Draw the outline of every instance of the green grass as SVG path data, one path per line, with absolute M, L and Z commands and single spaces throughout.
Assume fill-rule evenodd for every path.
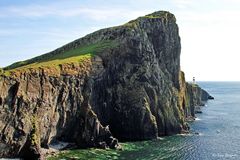
M 190 83 L 193 88 L 195 88 L 199 87 L 198 84 L 192 83 Z
M 6 71 L 7 71 L 19 68 L 25 66 L 25 68 L 27 67 L 31 67 L 35 68 L 36 67 L 47 66 L 52 64 L 57 65 L 67 62 L 71 61 L 72 62 L 76 61 L 81 61 L 82 59 L 87 57 L 91 55 L 92 56 L 106 49 L 116 46 L 116 43 L 112 41 L 104 41 L 100 42 L 88 45 L 73 49 L 68 50 L 64 52 L 58 52 L 60 53 L 52 52 L 48 53 L 31 59 L 24 61 L 17 62 L 3 69 Z
M 59 59 L 51 60 L 43 62 L 39 62 L 28 64 L 30 65 L 25 65 L 14 69 L 8 70 L 4 72 L 4 75 L 8 76 L 11 75 L 11 72 L 19 71 L 23 71 L 32 68 L 30 69 L 43 68 L 54 68 L 59 67 L 60 64 L 67 64 L 76 63 L 80 63 L 86 59 L 89 59 L 94 55 L 90 53 L 86 53 L 88 54 L 83 54 L 79 56 L 69 57 L 71 58 Z
M 83 46 L 78 48 L 70 49 L 66 51 L 62 52 L 58 52 L 54 51 L 28 60 L 24 61 L 17 62 L 3 69 L 0 69 L 0 75 L 3 75 L 8 77 L 12 75 L 12 73 L 22 71 L 27 71 L 28 69 L 47 68 L 60 69 L 60 65 L 63 64 L 80 63 L 87 59 L 91 59 L 94 55 L 99 54 L 105 50 L 111 48 L 116 47 L 117 43 L 115 41 L 111 41 L 107 40 L 109 41 L 103 41 L 96 43 Z
M 124 24 L 124 25 L 119 26 L 117 27 L 125 26 L 131 28 L 136 28 L 138 24 L 141 19 L 156 19 L 163 18 L 167 19 L 167 18 L 170 13 L 166 11 L 161 11 L 159 12 L 155 12 L 151 14 L 146 15 L 138 18 L 134 20 L 129 21 L 129 22 Z
M 151 14 L 149 14 L 143 17 L 150 18 L 164 18 L 162 17 L 166 18 L 168 14 L 169 16 L 170 12 L 165 11 L 161 11 L 159 12 L 155 12 Z
M 32 124 L 32 129 L 30 133 L 30 134 L 31 145 L 41 145 L 38 143 L 40 143 L 38 138 L 38 134 L 37 119 L 35 115 L 34 115 L 31 120 Z
M 0 75 L 4 73 L 4 71 L 1 67 L 0 70 Z

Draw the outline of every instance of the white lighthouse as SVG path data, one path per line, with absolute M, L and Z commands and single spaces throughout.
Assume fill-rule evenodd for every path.
M 193 79 L 193 84 L 196 84 L 196 80 L 194 76 Z

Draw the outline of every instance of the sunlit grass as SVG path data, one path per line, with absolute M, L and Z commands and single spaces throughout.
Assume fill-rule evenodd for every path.
M 99 53 L 105 49 L 110 48 L 116 46 L 116 45 L 117 44 L 112 41 L 102 41 L 97 43 L 86 45 L 87 46 L 82 46 L 78 48 L 75 48 L 64 51 L 58 53 L 54 52 L 47 53 L 37 57 L 24 61 L 17 62 L 5 68 L 4 67 L 5 71 L 15 69 L 23 66 L 28 67 L 33 67 L 38 66 L 36 67 L 43 66 L 47 66 L 52 64 L 61 64 L 70 61 L 79 61 L 79 59 L 83 59 L 86 54 L 96 55 L 95 54 Z M 84 57 L 79 57 L 82 56 Z
M 94 55 L 90 53 L 86 53 L 88 54 L 83 54 L 79 56 L 69 57 L 71 58 L 59 59 L 51 60 L 43 62 L 40 62 L 32 63 L 28 65 L 24 65 L 24 66 L 9 70 L 5 71 L 4 75 L 10 75 L 11 72 L 22 71 L 28 70 L 29 69 L 46 68 L 58 68 L 60 64 L 67 64 L 76 63 L 80 63 L 85 60 L 88 59 L 92 59 L 90 58 Z
M 17 62 L 1 70 L 0 75 L 11 76 L 13 72 L 22 72 L 26 71 L 30 69 L 35 69 L 42 68 L 42 69 L 46 68 L 50 68 L 59 70 L 61 64 L 81 63 L 85 60 L 91 59 L 94 55 L 99 54 L 105 50 L 109 48 L 113 48 L 118 44 L 114 41 L 108 41 L 110 40 L 106 41 L 102 41 L 100 42 L 87 45 L 78 48 L 74 48 L 64 51 L 60 52 L 51 52 L 31 59 L 24 61 Z

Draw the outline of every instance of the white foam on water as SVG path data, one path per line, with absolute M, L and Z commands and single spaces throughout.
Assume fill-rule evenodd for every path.
M 64 148 L 68 145 L 70 144 L 66 142 L 62 142 L 58 141 L 60 142 L 54 144 L 50 144 L 49 147 L 56 150 L 60 150 Z
M 157 137 L 158 140 L 164 140 L 166 138 L 161 137 Z
M 197 134 L 200 136 L 201 136 L 205 135 L 202 133 Z
M 196 116 L 195 121 L 200 121 L 201 119 L 197 117 Z
M 49 145 L 49 149 L 41 148 L 41 151 L 42 153 L 47 155 L 56 153 L 60 151 L 62 149 L 63 149 L 69 145 L 69 143 L 65 142 L 58 141 L 57 143 L 51 144 Z
M 192 136 L 194 134 L 190 133 L 180 133 L 182 134 L 178 134 L 176 135 L 185 136 Z

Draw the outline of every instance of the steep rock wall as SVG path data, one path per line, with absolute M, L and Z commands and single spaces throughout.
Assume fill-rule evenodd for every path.
M 91 86 L 89 77 L 96 75 L 92 70 L 93 64 L 90 59 L 78 66 L 71 65 L 71 72 L 78 71 L 76 75 L 70 75 L 48 76 L 49 73 L 56 72 L 50 68 L 47 70 L 32 70 L 28 73 L 24 73 L 18 74 L 16 78 L 1 77 L 0 86 L 1 107 L 0 122 L 1 137 L 0 146 L 0 157 L 7 156 L 20 156 L 24 158 L 39 158 L 41 153 L 40 147 L 49 148 L 49 143 L 57 140 L 61 141 L 74 142 L 80 147 L 104 147 L 104 145 L 115 148 L 117 144 L 117 140 L 112 137 L 110 130 L 102 126 L 88 102 L 91 92 Z

